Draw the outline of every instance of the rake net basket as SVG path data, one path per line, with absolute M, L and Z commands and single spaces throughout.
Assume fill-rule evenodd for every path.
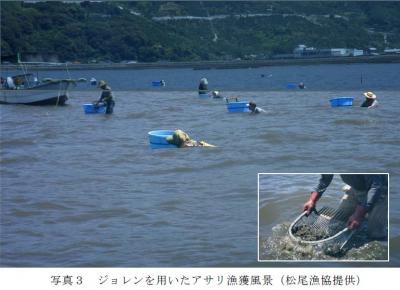
M 344 214 L 344 212 L 340 210 L 327 207 L 323 207 L 318 211 L 314 211 L 307 216 L 305 212 L 295 219 L 289 228 L 289 234 L 291 238 L 301 243 L 308 244 L 336 244 L 341 249 L 350 238 L 353 233 L 346 227 L 348 216 Z

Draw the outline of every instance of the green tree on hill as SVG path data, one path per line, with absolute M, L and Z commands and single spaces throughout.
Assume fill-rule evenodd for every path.
M 43 2 L 31 3 L 25 2 L 1 1 L 1 59 L 16 59 L 16 54 L 29 55 L 56 55 L 62 61 L 75 61 L 88 62 L 94 60 L 110 60 L 116 62 L 124 60 L 135 60 L 146 62 L 163 60 L 176 61 L 203 60 L 222 60 L 245 57 L 251 55 L 267 57 L 277 54 L 291 53 L 296 45 L 303 44 L 320 48 L 343 47 L 364 49 L 373 46 L 383 50 L 387 46 L 400 48 L 400 2 L 251 2 L 226 2 L 214 1 L 194 2 L 113 2 Z M 224 17 L 211 20 L 183 20 L 155 21 L 152 16 L 189 16 L 225 15 Z M 253 14 L 263 14 L 264 16 L 246 17 Z M 386 35 L 387 44 L 382 39 Z

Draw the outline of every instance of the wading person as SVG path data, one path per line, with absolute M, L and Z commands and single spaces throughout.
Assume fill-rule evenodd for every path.
M 348 219 L 347 226 L 350 230 L 357 229 L 365 218 L 368 217 L 368 236 L 372 239 L 383 239 L 387 238 L 387 230 L 388 222 L 387 218 L 388 208 L 388 180 L 386 174 L 341 174 L 340 176 L 345 184 L 346 182 L 345 193 L 341 200 L 339 208 Z M 333 174 L 322 174 L 318 184 L 314 191 L 312 191 L 308 201 L 304 204 L 303 209 L 309 214 L 313 211 L 318 201 L 333 179 Z
M 102 80 L 98 83 L 98 87 L 103 90 L 99 99 L 95 104 L 95 105 L 99 105 L 99 103 L 105 103 L 106 105 L 106 114 L 111 114 L 113 113 L 113 109 L 115 105 L 115 103 L 111 89 L 104 80 Z
M 179 130 L 175 130 L 172 136 L 168 136 L 166 139 L 168 143 L 173 144 L 180 148 L 189 147 L 216 147 L 203 141 L 197 141 L 190 138 L 188 134 L 183 131 L 178 129 Z
M 259 113 L 266 112 L 265 110 L 259 107 L 257 107 L 256 103 L 252 101 L 249 102 L 249 107 L 250 113 L 258 114 Z
M 205 78 L 201 78 L 203 79 L 200 79 L 199 87 L 198 88 L 198 92 L 201 93 L 208 93 L 208 80 Z
M 361 107 L 365 107 L 372 108 L 377 106 L 378 104 L 376 95 L 372 92 L 366 92 L 362 94 L 365 96 L 365 100 L 364 101 L 361 105 Z

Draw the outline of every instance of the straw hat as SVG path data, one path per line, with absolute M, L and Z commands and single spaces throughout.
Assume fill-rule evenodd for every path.
M 100 80 L 98 84 L 98 87 L 102 88 L 103 87 L 107 85 L 107 84 L 104 80 Z
M 372 92 L 367 92 L 363 93 L 366 98 L 371 99 L 376 99 L 377 98 L 375 94 Z

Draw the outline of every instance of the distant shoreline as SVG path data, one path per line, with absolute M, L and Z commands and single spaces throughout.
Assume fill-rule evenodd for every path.
M 378 56 L 337 57 L 319 58 L 304 58 L 282 59 L 256 60 L 219 61 L 207 61 L 185 62 L 166 62 L 144 63 L 140 63 L 124 64 L 120 63 L 100 64 L 68 64 L 67 67 L 71 70 L 91 70 L 124 69 L 146 69 L 169 68 L 191 68 L 196 70 L 219 69 L 229 69 L 254 68 L 268 66 L 281 66 L 304 65 L 329 64 L 343 64 L 366 63 L 400 63 L 400 55 L 380 55 Z M 32 65 L 35 69 L 42 70 L 65 70 L 66 65 L 62 64 L 63 65 Z M 17 70 L 20 66 L 12 64 L 2 65 L 2 70 Z

